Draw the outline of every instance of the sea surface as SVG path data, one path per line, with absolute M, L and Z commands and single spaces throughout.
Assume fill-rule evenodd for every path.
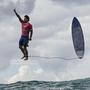
M 57 82 L 50 81 L 52 82 L 48 81 L 50 82 L 46 81 L 34 81 L 20 82 L 22 81 L 10 84 L 0 84 L 0 90 L 90 90 L 90 78 L 88 78 L 86 79 L 73 80 L 69 81 Z

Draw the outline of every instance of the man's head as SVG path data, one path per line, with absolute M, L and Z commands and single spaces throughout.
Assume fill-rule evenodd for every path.
M 28 20 L 30 19 L 28 15 L 25 15 L 24 17 L 24 21 L 26 22 L 30 21 Z

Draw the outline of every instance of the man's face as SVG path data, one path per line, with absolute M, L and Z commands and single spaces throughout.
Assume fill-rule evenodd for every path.
M 25 16 L 24 18 L 24 21 L 27 22 L 28 22 L 28 20 Z

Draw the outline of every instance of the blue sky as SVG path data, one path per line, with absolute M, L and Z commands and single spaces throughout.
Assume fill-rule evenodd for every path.
M 90 71 L 89 73 L 90 63 L 89 59 L 90 57 L 90 49 L 89 51 L 90 45 L 89 39 L 90 37 L 90 29 L 89 31 L 90 25 L 90 11 L 89 13 L 90 7 L 90 1 L 88 0 L 74 0 L 76 1 L 68 0 L 18 0 L 1 0 L 0 3 L 0 46 L 1 44 L 0 51 L 0 83 L 10 83 L 20 81 L 42 80 L 49 81 L 59 81 L 70 80 L 74 79 L 90 77 Z M 28 61 L 24 61 L 20 59 L 22 55 L 18 47 L 18 42 L 20 37 L 21 31 L 21 27 L 19 22 L 13 11 L 14 8 L 16 8 L 17 12 L 21 15 L 22 19 L 24 15 L 28 14 L 31 18 L 31 22 L 33 25 L 34 34 L 33 35 L 33 40 L 29 43 L 30 47 L 28 48 L 29 50 L 29 55 L 46 56 L 57 56 L 67 58 L 75 58 L 77 57 L 75 53 L 72 41 L 71 30 L 71 25 L 73 17 L 77 17 L 81 23 L 83 29 L 85 41 L 85 55 L 83 59 L 81 60 L 70 60 L 68 61 L 60 59 L 56 60 L 56 59 L 49 60 L 47 59 L 33 58 L 29 58 L 29 60 Z

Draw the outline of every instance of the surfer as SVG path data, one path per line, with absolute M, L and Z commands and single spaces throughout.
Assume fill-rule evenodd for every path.
M 29 39 L 31 42 L 32 38 L 33 32 L 32 24 L 30 23 L 29 22 L 30 19 L 28 15 L 25 15 L 24 17 L 24 21 L 17 12 L 15 8 L 14 11 L 15 14 L 18 18 L 21 24 L 22 30 L 22 32 L 21 37 L 19 41 L 19 47 L 22 53 L 23 53 L 23 57 L 20 59 L 28 60 L 28 53 L 27 46 L 28 48 Z

